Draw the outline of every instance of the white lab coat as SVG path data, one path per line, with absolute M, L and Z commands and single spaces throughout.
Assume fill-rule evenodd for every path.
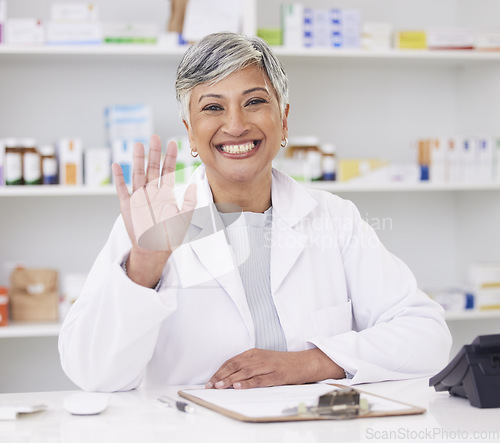
M 352 203 L 327 192 L 308 190 L 284 174 L 273 169 L 272 182 L 271 291 L 289 351 L 300 351 L 317 347 L 353 376 L 352 383 L 358 383 L 426 376 L 436 373 L 447 363 L 451 340 L 441 307 L 417 288 L 415 278 L 405 264 L 386 250 Z M 63 324 L 59 339 L 59 347 L 63 369 L 72 381 L 85 390 L 111 391 L 132 389 L 142 383 L 147 386 L 205 384 L 224 361 L 255 346 L 254 327 L 239 273 L 223 230 L 214 231 L 212 217 L 195 212 L 189 234 L 190 241 L 177 249 L 167 262 L 158 292 L 138 285 L 129 280 L 120 265 L 132 246 L 120 216 L 117 221 L 104 248 L 96 259 L 82 293 L 73 306 Z M 205 207 L 213 201 L 203 165 L 191 177 L 197 185 L 197 208 Z

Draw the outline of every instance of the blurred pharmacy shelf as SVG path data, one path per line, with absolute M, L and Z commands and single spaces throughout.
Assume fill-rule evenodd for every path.
M 17 338 L 40 337 L 54 337 L 58 336 L 62 324 L 58 322 L 43 323 L 27 322 L 12 322 L 7 326 L 0 328 L 0 338 Z M 500 319 L 500 309 L 494 310 L 483 311 L 475 310 L 459 312 L 446 312 L 445 317 L 446 321 L 454 321 L 490 319 Z
M 461 191 L 500 191 L 500 183 L 433 183 L 429 182 L 411 183 L 366 183 L 332 182 L 318 181 L 303 183 L 307 188 L 323 190 L 334 193 L 339 192 L 372 193 L 370 192 L 404 192 Z M 5 197 L 41 197 L 45 196 L 49 197 L 66 196 L 116 196 L 116 191 L 113 185 L 98 187 L 74 186 L 45 186 L 16 186 L 0 187 L 0 198 Z
M 43 337 L 58 336 L 61 327 L 61 323 L 57 322 L 44 323 L 28 322 L 12 322 L 7 326 L 0 328 L 0 338 L 12 338 L 35 337 Z
M 325 190 L 331 192 L 358 192 L 362 193 L 367 192 L 404 192 L 413 191 L 417 192 L 424 191 L 430 192 L 435 191 L 475 191 L 500 190 L 500 183 L 436 183 L 428 182 L 406 183 L 403 182 L 399 183 L 377 183 L 335 182 L 330 182 L 319 181 L 315 182 L 310 182 L 305 185 L 310 188 Z
M 62 58 L 66 60 L 68 58 L 80 60 L 87 60 L 90 58 L 95 58 L 99 59 L 105 56 L 107 62 L 116 59 L 123 59 L 138 58 L 145 61 L 150 60 L 170 61 L 178 63 L 185 51 L 185 47 L 179 46 L 177 47 L 157 45 L 120 44 L 92 45 L 55 45 L 33 46 L 10 46 L 5 44 L 0 46 L 0 60 L 4 59 L 23 60 L 27 58 L 32 62 L 38 59 L 43 61 Z
M 384 50 L 356 50 L 321 48 L 304 48 L 296 49 L 281 47 L 274 47 L 273 50 L 283 60 L 290 58 L 305 59 L 339 59 L 343 61 L 352 60 L 394 60 L 409 61 L 414 60 L 435 62 L 443 64 L 450 63 L 454 64 L 458 62 L 466 63 L 469 62 L 475 63 L 479 61 L 500 61 L 500 52 L 485 52 L 469 50 L 398 50 L 394 49 Z
M 316 59 L 336 59 L 344 61 L 353 60 L 392 60 L 409 61 L 413 60 L 435 62 L 440 64 L 472 63 L 476 63 L 480 61 L 489 62 L 500 62 L 500 52 L 486 52 L 470 50 L 397 50 L 393 49 L 387 50 L 357 50 L 322 48 L 298 48 L 272 47 L 275 53 L 284 60 L 290 60 L 297 59 L 301 61 Z M 30 57 L 31 62 L 33 56 L 38 56 L 44 59 L 51 56 L 60 57 L 76 56 L 82 58 L 103 56 L 156 58 L 165 61 L 179 61 L 186 49 L 185 46 L 150 45 L 128 44 L 74 45 L 11 46 L 4 44 L 0 46 L 0 58 L 13 57 L 17 58 Z
M 185 51 L 185 47 L 181 46 L 167 46 L 152 44 L 113 44 L 91 45 L 43 45 L 35 46 L 31 45 L 21 46 L 4 44 L 0 46 L 0 55 L 73 55 L 73 54 L 85 56 L 86 55 L 147 55 L 149 54 L 161 56 L 169 55 L 176 56 L 182 55 Z
M 486 310 L 484 311 L 476 310 L 452 312 L 446 312 L 445 317 L 446 321 L 472 320 L 489 319 L 493 319 L 500 318 L 500 309 L 493 309 L 491 310 Z
M 51 196 L 55 197 L 60 196 L 107 196 L 116 195 L 116 188 L 112 185 L 99 187 L 79 186 L 39 185 L 41 186 L 6 186 L 0 187 L 0 197 L 38 197 Z

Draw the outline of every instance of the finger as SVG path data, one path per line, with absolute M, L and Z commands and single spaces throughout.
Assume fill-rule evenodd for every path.
M 229 388 L 234 387 L 240 388 L 243 384 L 257 386 L 264 386 L 263 384 L 262 378 L 274 372 L 275 371 L 262 361 L 261 363 L 250 366 L 243 367 L 240 371 L 235 372 L 226 378 L 222 379 L 215 383 L 214 387 L 217 389 Z
M 113 162 L 112 167 L 112 171 L 114 178 L 122 216 L 124 220 L 127 231 L 132 242 L 134 244 L 136 239 L 132 229 L 131 230 L 130 209 L 130 196 L 127 185 L 126 185 L 122 170 L 119 164 Z
M 129 194 L 128 188 L 126 184 L 121 166 L 117 163 L 112 163 L 112 172 L 114 177 L 115 185 L 120 203 L 123 201 L 128 200 L 130 195 Z
M 225 386 L 225 383 L 220 383 L 220 382 L 228 379 L 229 377 L 245 368 L 249 367 L 256 364 L 256 363 L 252 361 L 252 357 L 253 353 L 249 351 L 244 352 L 224 362 L 221 366 L 211 378 L 205 387 L 221 387 Z
M 216 387 L 217 388 L 225 387 L 223 380 L 228 378 L 231 375 L 236 372 L 240 369 L 238 365 L 232 362 L 232 359 L 225 362 L 214 374 L 206 384 L 205 386 L 207 389 Z M 229 385 L 225 386 L 229 388 Z
M 153 135 L 150 139 L 150 144 L 149 149 L 147 169 L 146 173 L 147 183 L 150 183 L 156 181 L 156 184 L 158 184 L 157 180 L 159 179 L 160 175 L 161 153 L 161 141 L 158 135 Z
M 161 186 L 173 188 L 175 181 L 175 175 L 177 156 L 178 149 L 176 141 L 170 141 L 167 146 L 166 155 L 163 164 L 162 171 L 161 176 L 162 174 Z
M 133 190 L 134 192 L 138 189 L 145 186 L 146 182 L 145 171 L 144 173 L 145 164 L 145 160 L 144 147 L 142 143 L 135 143 L 133 153 Z
M 272 372 L 272 373 L 257 375 L 253 377 L 248 379 L 235 382 L 231 385 L 235 389 L 246 389 L 262 387 L 268 387 L 273 386 L 282 385 L 283 383 L 277 380 L 276 373 Z

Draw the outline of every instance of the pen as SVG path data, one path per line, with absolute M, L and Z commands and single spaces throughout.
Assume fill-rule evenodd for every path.
M 187 413 L 191 413 L 194 412 L 194 407 L 189 404 L 183 401 L 177 400 L 164 395 L 163 395 L 158 398 L 158 402 L 159 401 L 168 405 L 171 407 L 176 407 L 179 411 Z

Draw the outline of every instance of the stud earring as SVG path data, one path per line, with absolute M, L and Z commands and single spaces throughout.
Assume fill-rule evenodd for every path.
M 286 148 L 288 145 L 288 140 L 285 136 L 284 140 L 281 141 L 280 145 L 282 148 Z

